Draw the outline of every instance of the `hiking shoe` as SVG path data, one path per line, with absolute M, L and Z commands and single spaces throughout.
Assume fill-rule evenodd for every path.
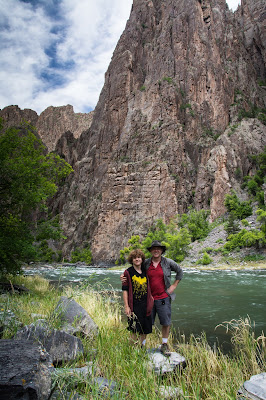
M 170 356 L 171 354 L 171 352 L 170 351 L 167 343 L 163 343 L 161 346 L 161 350 L 160 348 L 162 354 L 165 356 Z

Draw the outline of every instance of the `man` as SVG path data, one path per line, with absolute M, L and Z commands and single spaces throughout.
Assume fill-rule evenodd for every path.
M 152 312 L 152 321 L 154 325 L 156 314 L 158 315 L 162 329 L 162 339 L 161 352 L 165 355 L 169 355 L 170 353 L 168 346 L 168 339 L 170 331 L 171 319 L 171 302 L 175 297 L 174 291 L 182 278 L 183 272 L 177 263 L 170 259 L 162 256 L 166 249 L 167 248 L 158 241 L 153 241 L 151 245 L 148 249 L 153 257 L 145 260 L 144 265 L 146 269 L 149 280 L 152 295 L 154 299 L 154 306 Z M 171 284 L 171 271 L 176 272 L 174 284 Z

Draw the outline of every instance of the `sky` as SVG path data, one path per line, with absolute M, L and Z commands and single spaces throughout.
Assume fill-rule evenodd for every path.
M 0 0 L 0 110 L 9 105 L 18 105 L 21 109 L 30 108 L 39 114 L 50 106 L 60 106 L 71 104 L 76 112 L 86 113 L 94 109 L 97 103 L 99 95 L 104 83 L 104 76 L 109 64 L 116 45 L 124 29 L 129 16 L 133 0 Z M 235 10 L 241 0 L 227 0 L 230 9 Z

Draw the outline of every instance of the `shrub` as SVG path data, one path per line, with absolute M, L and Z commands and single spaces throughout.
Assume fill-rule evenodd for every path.
M 251 254 L 246 256 L 245 256 L 243 260 L 247 262 L 250 261 L 261 261 L 266 259 L 266 257 L 260 254 Z
M 143 246 L 140 241 L 140 236 L 138 235 L 133 235 L 128 241 L 129 247 L 123 247 L 125 248 L 120 250 L 119 258 L 117 259 L 115 263 L 118 265 L 118 264 L 122 264 L 126 263 L 130 252 L 135 249 L 139 249 L 137 248 L 144 250 Z
M 235 215 L 240 220 L 252 215 L 252 212 L 251 201 L 245 201 L 241 202 L 234 191 L 232 191 L 232 195 L 228 194 L 225 197 L 225 201 L 224 203 L 226 207 L 228 212 Z
M 12 127 L 4 130 L 2 121 L 0 118 L 0 190 L 1 196 L 0 219 L 0 265 L 2 274 L 9 273 L 20 273 L 21 263 L 34 259 L 36 255 L 36 249 L 33 244 L 37 241 L 56 237 L 60 237 L 60 230 L 50 221 L 40 221 L 40 212 L 46 216 L 48 208 L 48 201 L 57 192 L 59 185 L 63 183 L 66 177 L 73 171 L 72 167 L 56 154 L 52 153 L 46 153 L 45 147 L 37 137 L 35 128 L 26 122 L 18 128 Z
M 249 110 L 241 109 L 239 112 L 238 117 L 239 121 L 243 119 L 244 118 L 257 118 L 264 124 L 266 124 L 266 109 L 264 108 L 260 108 L 253 104 L 250 104 L 250 106 Z
M 258 209 L 256 212 L 257 216 L 258 214 L 257 221 L 261 223 L 261 228 L 260 228 L 263 233 L 264 233 L 264 234 L 266 238 L 266 211 L 261 209 Z
M 173 82 L 171 81 L 173 81 L 171 77 L 163 77 L 163 81 L 167 81 L 169 84 Z
M 205 251 L 202 258 L 198 260 L 196 264 L 199 264 L 206 265 L 210 264 L 213 260 L 206 251 Z
M 258 201 L 260 206 L 264 206 L 264 193 L 262 189 L 262 185 L 263 185 L 265 181 L 266 171 L 266 150 L 263 150 L 265 151 L 261 153 L 250 157 L 250 160 L 253 161 L 254 165 L 256 168 L 256 172 L 253 177 L 247 176 L 244 177 L 244 180 L 243 187 L 246 187 L 249 193 Z
M 189 212 L 181 215 L 182 216 L 178 216 L 178 226 L 181 228 L 186 228 L 191 236 L 191 240 L 192 242 L 199 239 L 204 239 L 209 233 L 211 229 L 211 226 L 208 220 L 208 215 L 209 217 L 210 211 L 208 210 L 202 210 L 198 211 L 194 210 L 191 208 L 189 208 Z
M 90 265 L 92 262 L 92 254 L 90 249 L 88 245 L 87 247 L 83 248 L 84 249 L 76 248 L 71 254 L 71 262 L 74 263 L 78 262 L 79 261 L 84 262 L 88 265 Z
M 241 220 L 242 225 L 247 227 L 248 225 L 249 227 L 249 224 L 247 220 L 246 219 L 242 219 L 244 220 Z
M 205 248 L 202 250 L 201 249 L 201 253 L 205 253 L 210 254 L 214 252 L 216 250 L 211 247 L 207 247 Z
M 235 214 L 234 213 L 230 213 L 228 219 L 228 220 L 225 224 L 225 230 L 227 234 L 227 237 L 232 234 L 239 232 L 240 228 L 240 226 L 237 218 Z
M 116 260 L 116 264 L 126 263 L 129 254 L 131 250 L 138 248 L 142 249 L 146 257 L 148 257 L 151 255 L 147 249 L 155 239 L 159 241 L 167 248 L 165 255 L 167 257 L 169 257 L 178 262 L 183 261 L 188 251 L 188 246 L 191 242 L 191 238 L 190 234 L 186 228 L 179 228 L 177 224 L 176 218 L 173 218 L 167 226 L 161 219 L 156 220 L 154 224 L 150 229 L 147 234 L 145 238 L 141 241 L 139 235 L 134 235 L 130 238 L 128 242 L 129 246 L 123 248 L 120 252 L 119 258 Z
M 242 229 L 239 233 L 231 235 L 228 237 L 228 241 L 224 246 L 225 251 L 230 251 L 234 250 L 238 248 L 248 247 L 252 247 L 254 246 L 258 248 L 262 247 L 266 245 L 266 241 L 265 234 L 261 231 L 257 230 L 247 231 L 246 229 Z

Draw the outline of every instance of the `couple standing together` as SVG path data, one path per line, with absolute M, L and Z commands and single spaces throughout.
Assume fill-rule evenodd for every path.
M 146 335 L 152 332 L 152 329 L 157 313 L 162 327 L 162 339 L 161 352 L 165 355 L 169 355 L 168 339 L 170 330 L 171 320 L 171 302 L 175 297 L 174 291 L 182 278 L 183 272 L 177 263 L 170 259 L 162 256 L 167 248 L 158 241 L 154 241 L 148 249 L 153 257 L 146 260 L 144 254 L 141 249 L 133 250 L 130 254 L 128 260 L 132 266 L 127 269 L 121 276 L 124 306 L 125 306 L 125 312 L 128 317 L 128 329 L 132 334 L 132 338 L 135 342 L 140 340 L 143 347 L 146 343 Z M 171 270 L 176 273 L 174 283 L 171 285 Z

